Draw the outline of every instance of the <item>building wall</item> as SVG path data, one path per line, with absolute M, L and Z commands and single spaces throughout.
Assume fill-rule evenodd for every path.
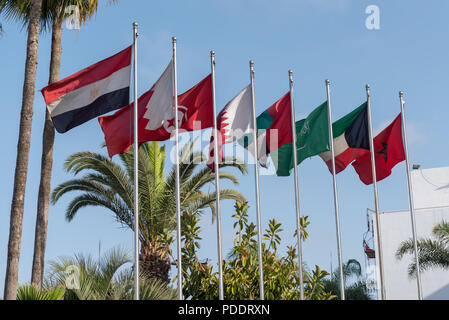
M 416 278 L 410 278 L 407 272 L 409 264 L 414 261 L 414 255 L 409 255 L 400 260 L 396 259 L 395 254 L 402 241 L 412 238 L 410 213 L 406 211 L 399 212 L 385 212 L 380 215 L 381 238 L 383 250 L 382 256 L 384 263 L 386 299 L 417 299 L 417 289 Z M 444 220 L 449 221 L 449 167 L 412 171 L 412 181 L 416 218 L 416 226 L 418 238 L 431 237 L 433 226 Z M 449 299 L 449 270 L 434 268 L 421 273 L 422 281 L 423 295 L 425 299 Z

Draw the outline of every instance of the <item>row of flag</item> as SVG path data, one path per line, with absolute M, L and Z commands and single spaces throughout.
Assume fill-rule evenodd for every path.
M 41 90 L 56 129 L 60 133 L 64 133 L 77 126 L 97 117 L 104 134 L 109 157 L 126 152 L 134 142 L 132 117 L 133 103 L 129 104 L 131 60 L 132 45 L 115 55 L 48 86 Z M 278 176 L 290 176 L 293 167 L 290 93 L 289 92 L 257 117 L 258 145 L 258 159 L 261 166 L 266 166 L 270 154 Z M 368 123 L 367 102 L 332 124 L 333 130 L 335 153 L 336 174 L 342 171 L 351 163 L 363 183 L 372 185 L 372 179 Z M 174 130 L 174 113 L 172 100 L 173 86 L 173 64 L 171 60 L 166 69 L 150 90 L 140 96 L 138 102 L 138 117 L 139 143 L 150 141 L 164 141 L 169 139 Z M 251 89 L 248 85 L 226 104 L 217 117 L 219 160 L 223 159 L 222 145 L 236 141 L 253 153 L 254 149 L 250 134 L 252 130 L 251 107 Z M 328 107 L 325 101 L 305 118 L 296 122 L 296 144 L 298 165 L 309 157 L 320 155 L 332 173 L 332 168 L 327 120 Z M 179 128 L 185 131 L 204 129 L 213 127 L 212 90 L 212 79 L 210 74 L 192 88 L 178 96 Z M 405 159 L 402 135 L 401 117 L 399 114 L 392 123 L 374 138 L 374 145 L 377 182 L 389 176 L 393 167 Z M 208 165 L 213 171 L 214 135 L 212 135 Z M 118 109 L 113 115 L 101 116 Z
M 97 117 L 104 135 L 109 157 L 128 151 L 134 144 L 135 160 L 135 171 L 137 167 L 137 147 L 148 141 L 165 141 L 175 135 L 175 147 L 178 152 L 178 130 L 189 131 L 200 130 L 213 127 L 207 164 L 214 173 L 223 161 L 223 148 L 225 144 L 237 142 L 249 151 L 261 166 L 266 167 L 270 156 L 275 167 L 277 176 L 289 176 L 294 168 L 297 223 L 298 231 L 300 218 L 297 168 L 305 159 L 319 155 L 328 167 L 334 178 L 334 196 L 337 236 L 339 256 L 341 296 L 344 300 L 344 284 L 339 225 L 337 185 L 335 176 L 351 164 L 364 184 L 374 184 L 376 212 L 378 217 L 377 182 L 388 177 L 396 164 L 407 159 L 406 131 L 403 122 L 403 103 L 401 95 L 401 113 L 379 134 L 372 139 L 369 91 L 367 86 L 367 101 L 337 121 L 332 123 L 329 84 L 326 80 L 327 100 L 316 108 L 304 119 L 296 121 L 294 115 L 292 71 L 289 72 L 290 90 L 256 118 L 254 96 L 254 71 L 252 61 L 250 65 L 251 84 L 243 88 L 216 116 L 215 89 L 215 57 L 211 51 L 211 73 L 190 89 L 178 96 L 177 89 L 176 38 L 173 38 L 173 58 L 150 90 L 137 97 L 137 24 L 134 24 L 134 44 L 120 52 L 46 87 L 41 90 L 56 131 L 63 133 Z M 256 202 L 259 254 L 260 298 L 264 299 L 260 215 L 260 203 L 258 166 L 255 165 Z M 176 184 L 177 192 L 178 299 L 182 299 L 182 291 L 179 174 L 179 161 L 177 160 Z M 215 173 L 217 194 L 217 228 L 219 267 L 219 297 L 223 300 L 223 292 L 219 178 Z M 301 232 L 298 232 L 298 263 L 301 299 L 304 298 L 302 263 Z M 135 300 L 139 297 L 138 284 L 138 228 L 135 228 Z M 131 62 L 134 50 L 134 103 L 130 104 Z M 138 207 L 138 189 L 137 179 L 135 176 L 135 207 Z M 138 222 L 138 210 L 135 209 L 135 226 Z M 412 225 L 414 229 L 414 217 L 412 213 Z M 106 116 L 111 110 L 116 112 Z M 381 270 L 383 261 L 379 260 Z

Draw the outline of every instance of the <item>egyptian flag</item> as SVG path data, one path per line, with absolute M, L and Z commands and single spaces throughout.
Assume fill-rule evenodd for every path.
M 348 165 L 359 157 L 369 152 L 370 145 L 369 140 L 367 104 L 366 102 L 359 107 L 333 124 L 334 149 L 335 159 L 336 173 L 343 171 Z M 326 163 L 330 171 L 332 172 L 332 158 L 330 150 L 319 154 Z
M 402 133 L 402 123 L 401 114 L 399 114 L 393 122 L 377 136 L 373 140 L 375 154 L 376 172 L 376 181 L 381 181 L 390 175 L 393 167 L 397 164 L 405 160 L 405 156 Z M 373 183 L 371 157 L 370 152 L 352 163 L 352 165 L 358 174 L 362 182 L 368 185 Z
M 138 98 L 138 136 L 139 144 L 149 141 L 164 141 L 169 139 L 175 128 L 174 118 L 175 118 L 173 103 L 173 64 L 171 61 L 166 69 L 151 89 Z M 184 93 L 178 96 L 178 116 L 180 132 L 198 130 L 211 127 L 213 126 L 212 86 L 211 75 L 209 75 L 196 85 Z M 97 118 L 104 133 L 109 156 L 112 158 L 114 155 L 126 152 L 134 142 L 133 118 L 134 102 L 121 109 L 112 115 L 104 116 Z
M 130 73 L 131 67 L 132 45 L 117 54 L 88 67 L 68 77 L 46 87 L 41 90 L 51 117 L 55 128 L 59 133 L 63 133 L 92 119 L 111 111 L 119 109 L 129 104 Z

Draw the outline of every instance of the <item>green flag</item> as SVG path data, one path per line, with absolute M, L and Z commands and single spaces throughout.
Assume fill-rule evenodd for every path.
M 300 120 L 296 122 L 296 129 L 297 141 L 296 145 L 298 165 L 305 159 L 319 154 L 326 151 L 330 150 L 329 143 L 328 118 L 328 107 L 327 102 L 325 102 L 318 107 L 305 119 Z M 278 176 L 289 176 L 293 167 L 292 143 L 288 143 L 281 145 L 278 149 L 271 152 L 271 156 Z

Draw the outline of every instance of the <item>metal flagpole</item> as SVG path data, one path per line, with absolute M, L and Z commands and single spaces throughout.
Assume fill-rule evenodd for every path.
M 263 274 L 262 241 L 261 219 L 260 208 L 260 192 L 259 183 L 258 152 L 257 129 L 255 98 L 254 73 L 254 62 L 250 60 L 250 68 L 251 90 L 252 113 L 253 125 L 253 141 L 254 147 L 255 169 L 256 200 L 257 219 L 258 239 L 258 251 L 259 273 L 259 279 L 260 299 L 264 301 L 264 278 Z
M 138 23 L 136 22 L 133 23 L 134 53 L 134 208 L 134 242 L 135 246 L 134 251 L 134 300 L 139 300 L 139 213 L 138 190 L 138 146 L 139 148 L 138 139 L 138 93 L 137 86 L 138 88 L 137 67 L 137 45 L 138 31 L 137 33 Z
M 219 278 L 219 300 L 224 300 L 223 277 L 223 269 L 222 246 L 221 217 L 220 196 L 219 169 L 218 149 L 218 145 L 219 133 L 217 127 L 217 122 L 216 101 L 215 78 L 215 51 L 210 51 L 211 63 L 212 88 L 213 108 L 213 112 L 214 134 L 214 156 L 216 195 L 216 204 L 217 226 L 217 244 L 218 256 Z
M 402 90 L 399 94 L 401 107 L 402 127 L 403 134 L 404 148 L 406 159 L 406 167 L 408 188 L 409 198 L 409 202 L 411 219 L 413 239 L 414 249 L 415 255 L 416 271 L 417 277 L 418 299 L 421 300 L 423 299 L 422 294 L 422 289 L 420 269 L 417 240 L 416 226 L 414 206 L 411 177 L 410 176 L 410 171 L 408 149 L 408 145 L 406 125 L 404 109 L 404 104 L 403 93 Z
M 300 288 L 300 299 L 304 301 L 303 267 L 302 256 L 302 235 L 300 221 L 300 211 L 299 194 L 298 175 L 297 160 L 297 156 L 296 143 L 297 145 L 296 129 L 295 112 L 293 90 L 293 71 L 289 69 L 289 83 L 290 91 L 291 113 L 292 140 L 294 176 L 296 207 L 297 232 L 298 248 L 298 268 Z
M 325 81 L 326 86 L 328 107 L 328 116 L 329 138 L 330 148 L 332 160 L 333 187 L 334 195 L 335 216 L 336 224 L 337 246 L 338 252 L 338 256 L 340 279 L 340 286 L 341 300 L 345 300 L 344 278 L 343 271 L 342 253 L 341 246 L 340 223 L 339 212 L 338 197 L 336 177 L 335 156 L 333 136 L 332 117 L 331 105 L 330 96 L 330 80 Z
M 179 169 L 179 131 L 178 133 L 179 125 L 178 112 L 177 73 L 176 50 L 176 37 L 172 37 L 173 51 L 173 80 L 174 98 L 173 96 L 175 119 L 175 157 L 176 191 L 175 195 L 176 197 L 176 206 L 177 212 L 176 216 L 177 228 L 177 251 L 178 283 L 178 300 L 183 300 L 182 285 L 182 263 L 181 240 L 181 221 L 180 198 L 180 183 L 179 178 L 180 174 Z
M 381 296 L 381 300 L 385 300 L 384 274 L 382 252 L 380 233 L 380 216 L 378 196 L 377 182 L 377 178 L 375 162 L 375 152 L 373 140 L 373 135 L 371 113 L 371 104 L 370 87 L 367 83 L 366 87 L 367 101 L 368 127 L 369 131 L 370 150 L 372 169 L 373 182 L 374 194 L 375 210 L 377 238 L 378 253 L 379 268 L 380 274 Z

